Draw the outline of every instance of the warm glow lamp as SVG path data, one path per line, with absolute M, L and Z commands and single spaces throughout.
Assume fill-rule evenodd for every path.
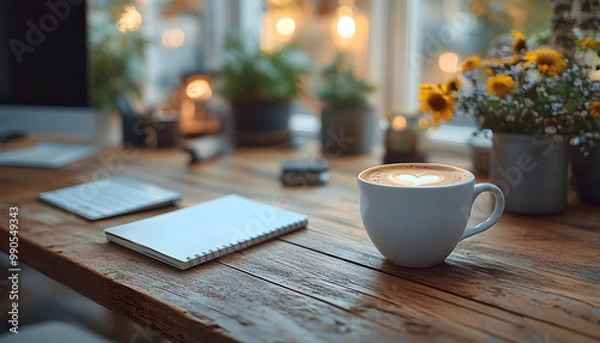
M 179 104 L 180 114 L 180 129 L 183 134 L 187 136 L 193 136 L 208 133 L 217 133 L 221 128 L 221 123 L 213 114 L 211 108 L 210 101 L 213 96 L 211 84 L 212 76 L 207 73 L 195 73 L 187 76 L 183 78 L 181 87 L 173 100 Z
M 211 97 L 212 91 L 209 84 L 207 80 L 203 79 L 199 79 L 190 82 L 186 87 L 186 94 L 190 99 L 195 100 L 207 100 Z

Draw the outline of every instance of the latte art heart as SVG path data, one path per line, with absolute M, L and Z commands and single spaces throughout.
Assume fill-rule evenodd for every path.
M 403 174 L 398 175 L 388 175 L 392 178 L 398 183 L 408 185 L 413 185 L 417 186 L 430 184 L 440 182 L 445 178 L 443 176 L 435 175 L 419 175 Z
M 473 175 L 468 171 L 456 167 L 438 164 L 428 163 L 398 163 L 378 166 L 370 168 L 359 174 L 359 178 L 363 179 L 369 182 L 385 186 L 414 187 L 434 187 L 450 185 L 461 183 L 474 179 Z

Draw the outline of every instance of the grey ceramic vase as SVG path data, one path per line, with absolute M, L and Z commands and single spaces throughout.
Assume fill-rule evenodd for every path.
M 327 157 L 335 157 L 341 155 L 364 154 L 370 152 L 374 142 L 376 131 L 376 120 L 373 108 L 369 107 L 362 108 L 327 108 L 323 110 L 321 117 L 321 133 L 322 153 Z
M 581 200 L 589 204 L 600 205 L 600 142 L 596 142 L 596 145 L 589 151 L 589 155 L 585 156 L 579 147 L 573 147 L 571 155 L 572 163 L 573 180 L 578 193 Z
M 490 180 L 502 189 L 506 200 L 505 211 L 513 213 L 531 215 L 546 215 L 559 213 L 565 210 L 566 206 L 568 179 L 568 140 L 561 136 L 533 136 L 520 134 L 494 133 L 490 169 Z
M 280 144 L 290 140 L 290 133 L 288 126 L 291 109 L 291 100 L 251 101 L 236 101 L 232 100 L 231 106 L 234 117 L 235 139 L 237 145 L 242 146 L 259 146 Z

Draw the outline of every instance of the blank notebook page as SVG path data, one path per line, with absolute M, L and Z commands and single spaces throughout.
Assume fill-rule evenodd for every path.
M 187 262 L 191 259 L 198 259 L 216 251 L 220 251 L 217 257 L 247 246 L 243 243 L 251 241 L 256 237 L 272 234 L 277 231 L 296 226 L 306 226 L 307 217 L 301 214 L 253 201 L 234 194 L 165 214 L 104 230 L 109 236 L 113 235 L 131 242 L 136 245 L 148 248 L 182 262 Z

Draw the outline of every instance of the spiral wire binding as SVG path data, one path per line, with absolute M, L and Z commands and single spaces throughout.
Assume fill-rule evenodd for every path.
M 245 241 L 238 241 L 229 245 L 225 245 L 217 249 L 211 249 L 207 252 L 203 252 L 200 254 L 195 254 L 194 257 L 187 257 L 188 266 L 193 266 L 198 265 L 243 249 L 293 231 L 305 227 L 308 223 L 307 219 L 287 226 L 277 228 L 269 231 L 261 235 L 249 236 Z

